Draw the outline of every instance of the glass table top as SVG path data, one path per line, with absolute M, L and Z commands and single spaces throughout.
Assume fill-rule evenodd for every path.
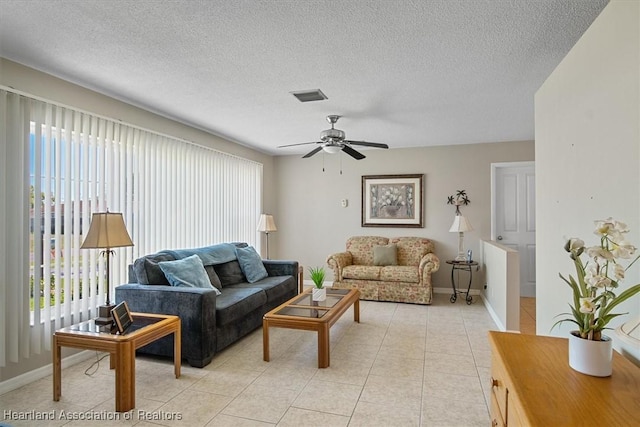
M 322 301 L 313 301 L 311 292 L 305 292 L 294 299 L 286 306 L 277 311 L 275 314 L 311 318 L 321 318 L 333 307 L 344 298 L 344 296 L 348 294 L 349 290 L 341 289 L 333 289 L 327 288 L 326 296 L 326 300 Z

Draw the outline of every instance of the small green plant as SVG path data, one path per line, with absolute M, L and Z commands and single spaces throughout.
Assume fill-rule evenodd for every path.
M 323 284 L 325 276 L 325 273 L 324 268 L 320 267 L 316 267 L 314 268 L 310 267 L 309 269 L 310 275 L 311 278 L 317 288 L 323 288 Z

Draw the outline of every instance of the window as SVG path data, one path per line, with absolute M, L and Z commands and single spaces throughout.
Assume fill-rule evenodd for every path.
M 0 366 L 5 366 L 7 360 L 17 361 L 18 354 L 39 353 L 41 344 L 49 350 L 51 333 L 55 329 L 96 316 L 96 307 L 104 302 L 104 258 L 95 250 L 80 250 L 84 232 L 88 231 L 92 212 L 122 212 L 134 247 L 116 249 L 111 264 L 111 285 L 127 282 L 127 265 L 139 256 L 167 248 L 198 247 L 226 241 L 245 241 L 253 245 L 257 243 L 256 223 L 261 210 L 262 172 L 261 164 L 119 122 L 3 89 L 0 93 L 0 162 L 0 250 L 5 254 L 0 261 L 0 309 L 16 320 L 0 327 Z

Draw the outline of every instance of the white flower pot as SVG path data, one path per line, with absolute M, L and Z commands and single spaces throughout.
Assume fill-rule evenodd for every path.
M 320 288 L 314 287 L 312 291 L 312 300 L 315 301 L 325 301 L 326 299 L 326 288 Z
M 612 339 L 602 334 L 602 341 L 597 341 L 582 339 L 577 331 L 572 331 L 569 336 L 569 364 L 572 369 L 585 374 L 598 377 L 606 377 L 612 375 L 612 360 L 613 354 L 612 343 Z

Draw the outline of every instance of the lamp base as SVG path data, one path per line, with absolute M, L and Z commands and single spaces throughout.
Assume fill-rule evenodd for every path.
M 95 323 L 99 325 L 108 325 L 112 324 L 113 320 L 111 316 L 111 310 L 116 306 L 112 304 L 106 304 L 98 307 L 98 316 L 95 320 Z
M 468 261 L 467 256 L 463 253 L 459 253 L 454 260 L 458 262 L 466 262 Z

